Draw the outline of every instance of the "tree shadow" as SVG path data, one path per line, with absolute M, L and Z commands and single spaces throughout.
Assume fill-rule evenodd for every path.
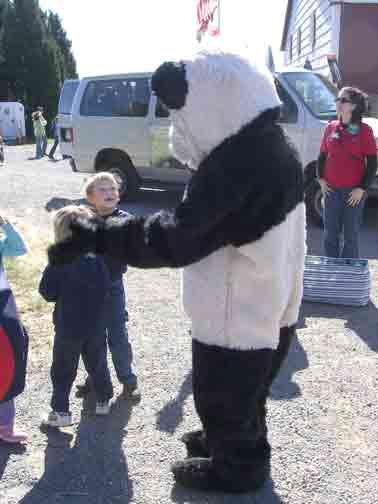
M 271 387 L 269 398 L 276 400 L 286 400 L 293 399 L 301 395 L 301 391 L 299 386 L 293 379 L 293 375 L 297 372 L 308 368 L 309 364 L 306 352 L 304 350 L 296 333 L 290 347 L 288 355 Z
M 183 192 L 182 189 L 173 190 L 150 188 L 142 188 L 138 193 L 137 199 L 131 202 L 126 200 L 122 201 L 120 207 L 124 210 L 129 212 L 137 216 L 146 216 L 162 209 L 173 210 L 181 201 Z
M 130 418 L 133 404 L 118 398 L 113 404 L 111 412 L 108 416 L 102 417 L 95 416 L 93 411 L 83 410 L 73 446 L 71 446 L 72 434 L 52 428 L 43 429 L 47 436 L 48 442 L 45 452 L 45 473 L 30 492 L 21 500 L 20 504 L 62 503 L 69 504 L 88 504 L 99 502 L 106 504 L 116 502 L 127 504 L 133 497 L 133 485 L 128 476 L 127 460 L 122 448 L 123 439 L 127 432 L 125 428 Z
M 12 455 L 20 455 L 26 453 L 27 447 L 23 444 L 13 444 L 0 441 L 0 482 L 2 478 L 9 460 Z
M 346 306 L 307 302 L 302 303 L 300 314 L 300 319 L 299 323 L 302 327 L 306 327 L 305 321 L 307 317 L 318 318 L 328 318 L 345 320 L 345 329 L 352 331 L 374 352 L 378 352 L 378 309 L 371 300 L 366 306 L 360 307 Z
M 182 383 L 180 388 L 176 397 L 167 403 L 157 414 L 156 426 L 158 430 L 173 434 L 183 419 L 183 405 L 186 399 L 192 393 L 192 371 L 190 370 Z
M 68 205 L 83 205 L 88 204 L 87 200 L 84 198 L 74 199 L 59 197 L 53 197 L 46 203 L 45 208 L 46 212 L 51 212 L 57 210 L 64 207 Z
M 162 209 L 174 209 L 179 203 L 182 197 L 182 191 L 178 190 L 169 190 L 145 188 L 139 191 L 137 199 L 131 202 L 126 201 L 122 201 L 119 206 L 122 209 L 137 216 L 146 216 Z M 48 213 L 54 211 L 68 205 L 88 205 L 88 201 L 84 198 L 72 198 L 58 197 L 54 196 L 47 201 L 45 205 L 45 209 Z
M 228 504 L 231 502 L 234 504 L 285 504 L 281 497 L 276 493 L 272 479 L 269 479 L 261 490 L 256 493 L 251 493 L 239 495 L 234 495 L 218 493 L 212 493 L 211 495 L 207 492 L 203 492 L 186 489 L 179 485 L 174 485 L 171 494 L 171 501 L 180 504 Z

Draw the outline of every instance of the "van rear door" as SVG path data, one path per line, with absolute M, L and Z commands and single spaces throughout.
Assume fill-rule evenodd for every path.
M 58 108 L 58 117 L 59 139 L 60 151 L 63 156 L 72 157 L 72 144 L 73 140 L 72 119 L 72 106 L 76 91 L 79 85 L 80 81 L 76 79 L 66 80 L 63 85 L 60 96 Z

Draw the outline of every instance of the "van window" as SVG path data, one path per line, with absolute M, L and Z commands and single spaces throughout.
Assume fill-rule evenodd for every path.
M 71 114 L 72 105 L 76 91 L 79 85 L 79 80 L 75 81 L 66 81 L 63 85 L 59 101 L 58 112 L 60 114 Z
M 87 86 L 81 105 L 80 110 L 81 115 L 86 116 L 100 116 L 109 117 L 113 116 L 136 117 L 147 117 L 150 97 L 150 88 L 149 79 L 146 78 L 124 79 L 104 80 L 90 81 Z
M 282 103 L 279 121 L 283 123 L 296 123 L 298 116 L 298 110 L 297 106 L 295 102 L 277 79 L 275 79 L 275 83 L 278 95 Z
M 314 115 L 320 119 L 326 120 L 333 119 L 336 115 L 335 99 L 337 94 L 337 89 L 329 82 L 326 79 L 319 75 L 311 72 L 288 72 L 282 75 L 289 85 L 297 94 Z

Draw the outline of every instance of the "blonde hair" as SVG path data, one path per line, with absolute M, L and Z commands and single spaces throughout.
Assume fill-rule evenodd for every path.
M 72 233 L 71 228 L 71 224 L 75 218 L 79 217 L 88 218 L 92 218 L 94 215 L 90 208 L 83 206 L 71 205 L 62 208 L 55 212 L 53 219 L 55 242 L 60 242 L 72 237 Z
M 90 195 L 95 190 L 96 186 L 102 182 L 109 182 L 115 185 L 118 190 L 119 186 L 119 185 L 114 175 L 108 172 L 98 172 L 87 180 L 85 185 L 84 188 L 84 192 L 86 196 Z

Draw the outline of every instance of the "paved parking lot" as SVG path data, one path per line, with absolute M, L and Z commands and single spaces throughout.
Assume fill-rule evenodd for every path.
M 367 208 L 362 236 L 362 255 L 369 258 L 372 275 L 372 302 L 365 308 L 347 308 L 304 303 L 301 310 L 298 337 L 291 349 L 288 361 L 273 387 L 269 404 L 270 439 L 273 447 L 272 478 L 259 494 L 233 497 L 188 492 L 174 486 L 169 470 L 170 463 L 184 456 L 184 449 L 178 439 L 184 432 L 198 426 L 191 397 L 191 361 L 188 322 L 181 313 L 179 298 L 179 272 L 171 270 L 144 271 L 131 269 L 126 277 L 131 336 L 143 395 L 141 403 L 133 406 L 117 400 L 109 418 L 96 419 L 87 407 L 82 410 L 80 400 L 72 399 L 72 409 L 77 421 L 74 427 L 60 432 L 41 432 L 39 426 L 41 413 L 48 408 L 50 393 L 49 370 L 51 346 L 47 345 L 45 355 L 30 365 L 27 391 L 18 399 L 18 419 L 31 435 L 26 452 L 0 446 L 0 504 L 125 504 L 133 502 L 144 504 L 194 503 L 203 504 L 305 504 L 378 504 L 377 470 L 378 464 L 377 427 L 378 423 L 377 380 L 378 322 L 378 207 Z M 38 232 L 49 225 L 49 210 L 70 201 L 79 201 L 85 175 L 72 173 L 66 161 L 30 160 L 34 149 L 27 147 L 7 148 L 7 164 L 0 169 L 0 212 L 30 223 Z M 140 215 L 163 207 L 172 208 L 179 200 L 180 194 L 142 190 L 140 200 L 124 207 Z M 321 230 L 308 225 L 309 252 L 316 255 L 321 252 Z M 41 337 L 30 327 L 31 338 Z

